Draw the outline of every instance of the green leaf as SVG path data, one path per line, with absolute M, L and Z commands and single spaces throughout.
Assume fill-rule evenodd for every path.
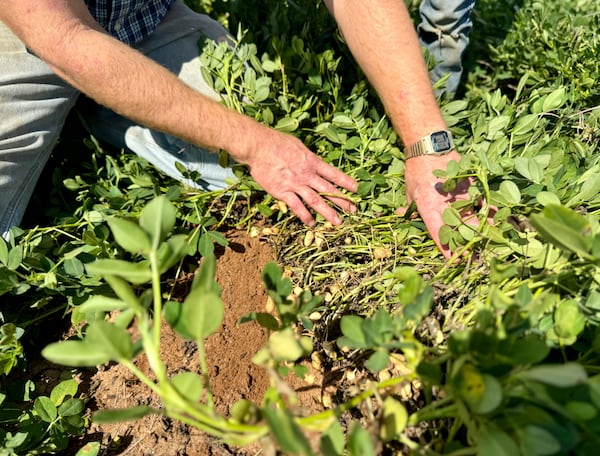
M 550 349 L 544 340 L 533 334 L 525 336 L 521 339 L 506 338 L 499 343 L 499 352 L 505 357 L 506 361 L 514 365 L 525 364 L 536 364 L 542 361 L 548 356 Z
M 120 312 L 116 315 L 112 321 L 115 326 L 121 328 L 125 328 L 123 329 L 129 328 L 132 322 L 136 315 L 135 309 L 128 308 Z
M 504 180 L 500 185 L 499 190 L 502 195 L 508 203 L 515 204 L 519 204 L 521 201 L 521 194 L 519 189 L 517 185 L 512 181 Z
M 342 344 L 342 338 L 338 339 L 338 343 L 349 347 L 350 348 L 369 348 L 362 326 L 363 318 L 355 315 L 347 315 L 342 317 L 340 324 L 341 333 L 345 336 Z
M 88 344 L 83 341 L 65 341 L 50 344 L 42 350 L 42 356 L 55 363 L 69 366 L 82 367 L 91 367 L 103 364 L 111 359 L 102 348 Z
M 389 354 L 387 350 L 380 348 L 373 353 L 368 359 L 365 363 L 365 367 L 374 373 L 379 372 L 387 367 L 389 359 Z
M 524 157 L 516 157 L 514 162 L 515 164 L 515 168 L 522 176 L 535 183 L 539 183 L 543 181 L 544 177 L 544 173 L 542 168 L 536 159 Z
M 546 96 L 542 103 L 542 111 L 546 112 L 554 110 L 561 106 L 567 99 L 566 94 L 566 89 L 563 85 Z
M 538 118 L 538 114 L 528 114 L 519 118 L 516 123 L 512 131 L 513 135 L 518 136 L 527 134 L 531 132 L 535 126 L 537 122 Z
M 110 259 L 99 259 L 94 262 L 86 264 L 86 268 L 89 275 L 97 275 L 105 277 L 110 275 L 120 277 L 134 284 L 141 284 L 149 282 L 152 278 L 152 274 L 149 262 L 145 260 L 137 263 L 133 263 L 122 260 Z
M 441 366 L 436 363 L 432 363 L 421 360 L 417 367 L 417 372 L 422 381 L 426 381 L 431 383 L 437 385 L 441 384 L 443 375 Z
M 95 295 L 90 297 L 87 301 L 80 305 L 78 309 L 81 312 L 85 313 L 104 312 L 108 312 L 127 308 L 127 304 L 119 299 L 104 296 L 100 295 Z
M 510 121 L 510 116 L 505 115 L 501 115 L 492 118 L 489 122 L 487 128 L 487 135 L 488 139 L 495 139 L 499 133 L 503 133 L 506 129 Z
M 462 224 L 462 219 L 459 213 L 456 209 L 451 207 L 448 207 L 443 211 L 442 216 L 443 221 L 446 225 L 453 226 L 458 226 Z
M 546 206 L 541 213 L 530 215 L 530 221 L 532 224 L 545 240 L 564 250 L 570 251 L 584 256 L 588 256 L 589 246 L 585 236 L 590 229 L 590 226 L 584 218 L 573 211 L 563 206 L 559 206 L 550 204 Z
M 228 241 L 225 235 L 217 231 L 207 231 L 206 235 L 215 242 L 219 245 L 225 247 L 228 245 Z
M 256 102 L 260 102 L 266 100 L 270 95 L 270 85 L 266 84 L 262 85 L 257 85 L 255 93 L 254 99 Z M 269 121 L 269 125 L 272 124 L 273 120 Z
M 407 320 L 415 323 L 419 323 L 430 313 L 434 299 L 434 290 L 430 285 L 424 287 L 420 293 L 413 299 L 411 301 L 401 300 L 401 302 L 406 303 L 403 311 L 403 315 Z M 424 281 L 419 275 L 418 278 L 418 289 L 417 287 L 417 283 L 413 282 L 413 290 L 420 291 Z M 404 295 L 405 297 L 407 293 L 402 293 L 398 293 L 399 298 Z M 408 292 L 408 287 L 403 291 Z
M 0 263 L 7 265 L 8 263 L 8 246 L 4 239 L 0 236 Z
M 50 398 L 55 405 L 58 406 L 63 403 L 64 399 L 69 396 L 73 397 L 76 395 L 78 388 L 78 382 L 74 379 L 69 379 L 61 382 L 53 388 L 50 394 Z
M 161 195 L 157 197 L 145 206 L 140 215 L 140 225 L 143 229 L 150 237 L 153 248 L 158 248 L 158 244 L 172 231 L 175 225 L 177 210 L 166 197 Z
M 298 129 L 299 125 L 298 119 L 289 117 L 284 117 L 279 120 L 276 124 L 274 128 L 280 131 L 289 133 L 294 131 Z
M 293 287 L 292 282 L 288 279 L 283 277 L 282 272 L 278 265 L 273 262 L 268 262 L 263 269 L 262 278 L 267 291 L 274 291 L 279 297 L 286 297 L 291 294 Z
M 276 360 L 291 361 L 295 361 L 304 355 L 305 351 L 303 347 L 291 327 L 286 327 L 280 331 L 272 333 L 269 338 L 268 345 L 272 355 Z
M 191 402 L 196 402 L 200 400 L 203 390 L 203 381 L 201 377 L 194 372 L 182 372 L 172 377 L 171 381 L 176 390 L 186 399 Z
M 77 258 L 68 258 L 63 262 L 65 273 L 73 277 L 80 277 L 84 274 L 85 270 L 84 264 Z
M 353 129 L 355 125 L 351 118 L 345 114 L 337 113 L 334 116 L 332 120 L 332 124 L 337 127 L 344 129 Z
M 345 446 L 345 439 L 343 430 L 340 422 L 336 419 L 332 424 L 322 435 L 320 441 L 320 448 L 322 456 L 342 456 Z
M 344 149 L 349 150 L 360 150 L 360 149 L 362 145 L 362 141 L 360 137 L 356 136 L 352 136 L 347 139 L 343 145 Z
M 201 255 L 204 258 L 209 256 L 214 255 L 214 250 L 215 248 L 211 238 L 207 234 L 203 234 L 198 241 L 198 251 Z
M 240 399 L 231 406 L 229 411 L 229 415 L 231 419 L 235 422 L 240 423 L 247 423 L 258 418 L 260 412 L 257 406 L 250 401 L 246 399 Z
M 561 338 L 567 339 L 579 335 L 585 328 L 586 319 L 579 307 L 579 303 L 574 299 L 568 299 L 560 302 L 554 313 L 554 328 L 557 335 Z
M 11 449 L 18 448 L 26 443 L 28 439 L 31 440 L 33 435 L 36 440 L 39 440 L 43 434 L 44 429 L 42 424 L 37 425 L 37 430 L 30 425 L 21 431 L 10 434 L 3 446 L 7 449 Z M 16 454 L 14 452 L 7 454 L 12 455 Z
M 79 415 L 82 414 L 85 409 L 85 405 L 82 399 L 74 398 L 69 398 L 63 404 L 62 403 L 58 409 L 59 415 L 63 417 Z
M 548 205 L 542 210 L 542 215 L 559 223 L 561 223 L 580 233 L 585 234 L 589 233 L 591 229 L 590 223 L 580 214 L 573 210 L 561 205 Z
M 133 347 L 130 334 L 126 330 L 103 320 L 91 322 L 86 332 L 85 343 L 97 347 L 105 352 L 110 359 L 115 361 L 124 360 L 129 360 L 133 355 Z
M 53 422 L 57 418 L 58 414 L 57 408 L 50 398 L 45 396 L 41 396 L 36 398 L 34 402 L 34 410 L 38 415 L 42 421 L 49 423 Z
M 238 324 L 242 324 L 251 321 L 255 321 L 261 326 L 271 331 L 275 331 L 279 329 L 279 322 L 272 314 L 264 312 L 252 312 L 243 316 L 238 320 Z
M 117 243 L 124 249 L 129 252 L 136 254 L 146 254 L 151 251 L 152 246 L 148 234 L 136 223 L 122 218 L 112 217 L 107 219 L 107 222 L 114 236 Z
M 547 191 L 541 191 L 536 194 L 536 199 L 540 205 L 545 206 L 553 204 L 554 205 L 558 205 L 562 204 L 558 196 L 554 193 Z
M 485 414 L 491 412 L 499 406 L 502 400 L 502 389 L 499 383 L 493 376 L 479 372 L 477 368 L 469 363 L 464 363 L 460 368 L 452 380 L 452 385 L 460 396 L 469 406 L 473 412 L 480 414 Z
M 514 440 L 509 435 L 492 424 L 488 424 L 480 428 L 477 438 L 477 455 L 494 456 L 514 456 L 520 454 L 517 446 Z
M 285 409 L 270 407 L 263 408 L 263 413 L 266 419 L 271 432 L 279 444 L 282 450 L 285 454 L 298 455 L 312 455 L 310 444 L 295 421 L 290 413 Z
M 572 420 L 576 422 L 583 421 L 588 421 L 594 419 L 598 415 L 598 411 L 594 405 L 587 402 L 581 401 L 568 401 L 565 406 L 565 408 Z
M 17 245 L 11 249 L 8 254 L 8 259 L 6 265 L 9 270 L 15 270 L 19 267 L 23 260 L 23 251 L 21 245 Z
M 380 436 L 385 441 L 390 441 L 395 439 L 399 436 L 406 426 L 408 422 L 408 413 L 405 407 L 401 403 L 389 395 L 384 401 L 383 406 L 382 422 L 380 430 Z
M 182 310 L 183 304 L 179 302 L 175 301 L 169 301 L 164 304 L 163 311 L 165 319 L 170 326 L 181 336 L 188 340 L 192 340 L 195 339 L 194 335 L 188 331 L 187 326 L 183 318 Z
M 468 102 L 465 100 L 453 100 L 441 106 L 441 110 L 444 115 L 452 115 L 464 111 L 468 108 Z
M 565 388 L 572 387 L 586 382 L 587 378 L 587 374 L 584 368 L 579 364 L 570 362 L 563 364 L 549 364 L 536 366 L 529 369 L 518 374 L 519 377 L 526 380 L 533 380 L 542 383 L 558 387 Z
M 262 69 L 268 73 L 271 73 L 278 70 L 280 68 L 279 67 L 274 61 L 270 60 L 266 60 L 262 61 Z
M 101 447 L 101 443 L 99 442 L 87 442 L 83 447 L 79 449 L 75 455 L 76 456 L 96 456 L 99 454 Z
M 596 408 L 600 410 L 600 375 L 596 375 L 589 378 L 588 382 L 590 394 L 591 399 Z
M 364 319 L 361 325 L 362 331 L 366 339 L 367 343 L 371 344 L 372 347 L 386 343 L 390 338 L 393 332 L 394 328 L 392 319 L 389 313 L 386 309 L 380 308 L 376 312 L 372 317 Z
M 198 340 L 205 338 L 217 330 L 220 326 L 222 322 L 224 314 L 224 306 L 219 296 L 212 290 L 197 287 L 190 292 L 184 301 L 182 308 L 182 320 L 188 333 Z
M 491 412 L 498 408 L 502 402 L 503 396 L 502 388 L 498 380 L 494 377 L 488 374 L 484 374 L 483 376 L 485 384 L 485 390 L 482 396 L 476 404 L 472 404 L 472 411 L 479 414 L 486 414 Z
M 156 410 L 147 406 L 136 406 L 136 407 L 120 409 L 102 410 L 93 413 L 92 418 L 93 421 L 100 424 L 106 424 L 127 421 L 138 420 L 150 414 L 159 412 Z
M 143 312 L 143 308 L 138 298 L 130 284 L 120 277 L 115 276 L 111 275 L 105 275 L 104 278 L 114 291 L 118 297 L 122 300 L 133 310 L 137 312 Z
M 583 182 L 580 189 L 580 191 L 566 204 L 570 206 L 575 203 L 587 202 L 597 197 L 600 192 L 600 175 L 596 174 L 587 177 Z
M 157 252 L 157 257 L 160 274 L 164 273 L 172 267 L 185 256 L 188 248 L 187 235 L 180 234 L 172 236 L 160 245 Z
M 521 429 L 517 429 L 521 446 L 523 450 L 522 454 L 527 455 L 551 455 L 558 454 L 561 449 L 561 445 L 551 432 L 541 427 L 533 425 L 528 425 Z
M 192 285 L 192 289 L 199 288 L 207 290 L 212 289 L 215 278 L 216 270 L 216 256 L 212 253 L 203 257 L 202 262 L 195 275 Z
M 355 422 L 352 425 L 349 435 L 347 448 L 350 456 L 375 456 L 375 453 L 369 432 L 362 428 L 361 428 L 359 423 Z

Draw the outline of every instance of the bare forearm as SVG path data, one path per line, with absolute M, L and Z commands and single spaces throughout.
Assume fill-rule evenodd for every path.
M 395 127 L 405 144 L 412 144 L 433 130 L 446 128 L 436 103 L 421 50 L 412 21 L 402 0 L 326 0 L 327 5 L 337 22 L 351 51 L 367 77 L 378 93 Z
M 0 15 L 39 57 L 46 61 L 57 74 L 75 87 L 101 104 L 139 123 L 168 133 L 209 149 L 226 149 L 240 162 L 247 163 L 246 151 L 252 148 L 243 143 L 240 138 L 255 138 L 261 134 L 268 134 L 268 129 L 247 117 L 236 113 L 190 88 L 167 70 L 141 54 L 106 34 L 93 20 L 81 0 L 4 0 L 8 6 Z M 231 135 L 232 130 L 239 134 Z M 251 130 L 254 134 L 245 134 Z
M 253 137 L 247 133 L 250 129 L 262 132 L 266 129 L 248 117 L 238 114 L 219 103 L 197 92 L 179 80 L 175 75 L 136 51 L 107 36 L 91 31 L 81 34 L 73 44 L 73 55 L 78 55 L 80 71 L 73 72 L 74 65 L 69 65 L 65 68 L 57 68 L 57 72 L 83 92 L 101 104 L 145 126 L 169 133 L 197 145 L 213 149 L 224 149 L 230 151 L 238 161 L 245 163 L 247 159 L 244 155 L 247 148 L 236 142 L 239 137 Z M 86 51 L 93 44 L 97 50 L 91 55 Z M 239 135 L 231 135 L 232 131 L 236 131 Z

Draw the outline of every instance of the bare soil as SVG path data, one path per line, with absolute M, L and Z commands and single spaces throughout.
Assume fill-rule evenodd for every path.
M 227 234 L 229 244 L 217 259 L 217 281 L 222 289 L 222 297 L 225 307 L 225 318 L 220 330 L 208 338 L 205 346 L 210 373 L 210 382 L 218 412 L 227 415 L 232 404 L 243 398 L 260 404 L 264 391 L 269 387 L 269 379 L 265 371 L 250 360 L 266 341 L 266 331 L 255 322 L 237 324 L 239 318 L 253 311 L 264 311 L 268 299 L 262 284 L 261 271 L 268 262 L 273 260 L 273 247 L 263 239 L 250 237 L 244 232 L 232 231 Z M 94 441 L 102 443 L 101 455 L 199 455 L 248 455 L 261 453 L 260 443 L 248 448 L 232 448 L 194 428 L 161 416 L 151 415 L 137 421 L 105 425 L 92 424 L 86 436 L 73 442 L 68 454 L 73 454 L 87 442 Z M 141 382 L 123 366 L 115 364 L 80 373 L 81 387 L 89 397 L 88 406 L 90 410 L 130 407 L 142 404 L 159 407 L 160 403 Z M 196 346 L 177 336 L 166 323 L 163 328 L 161 349 L 163 359 L 170 373 L 196 369 L 198 365 Z M 320 397 L 319 373 L 313 371 L 310 385 L 298 379 L 292 381 L 292 386 L 299 391 L 301 404 L 314 411 L 322 408 Z M 141 355 L 135 362 L 144 371 L 148 370 L 147 361 Z M 180 285 L 184 287 L 186 280 L 182 279 Z

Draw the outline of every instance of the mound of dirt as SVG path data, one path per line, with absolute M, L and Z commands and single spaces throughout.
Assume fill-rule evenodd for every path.
M 205 345 L 210 373 L 210 383 L 218 412 L 227 415 L 230 406 L 241 398 L 260 403 L 264 392 L 269 387 L 269 379 L 265 371 L 252 363 L 251 358 L 266 343 L 266 331 L 254 322 L 237 325 L 239 318 L 253 311 L 264 311 L 267 297 L 262 285 L 261 271 L 268 262 L 273 260 L 272 245 L 257 237 L 251 238 L 245 232 L 233 231 L 227 234 L 229 243 L 217 260 L 217 281 L 222 289 L 222 297 L 225 307 L 225 318 L 220 330 L 208 338 Z M 160 416 L 151 415 L 137 421 L 103 425 L 93 424 L 86 435 L 72 444 L 72 455 L 88 441 L 101 441 L 103 455 L 190 455 L 247 455 L 261 453 L 259 445 L 243 449 L 230 447 L 192 427 Z M 83 389 L 88 388 L 90 410 L 130 407 L 143 404 L 157 407 L 161 404 L 138 379 L 121 365 L 110 365 L 81 375 Z M 197 369 L 198 361 L 196 344 L 180 339 L 166 323 L 162 330 L 161 352 L 170 374 L 185 370 Z M 292 386 L 299 391 L 301 404 L 312 410 L 320 409 L 320 373 L 312 372 L 311 385 L 295 379 Z M 136 361 L 139 368 L 148 372 L 147 360 L 142 355 Z

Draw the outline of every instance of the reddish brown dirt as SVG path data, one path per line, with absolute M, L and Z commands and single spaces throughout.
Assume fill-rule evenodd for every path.
M 269 380 L 265 371 L 252 363 L 251 359 L 266 341 L 266 332 L 254 322 L 237 325 L 238 318 L 252 311 L 264 311 L 267 297 L 262 285 L 261 272 L 267 262 L 273 261 L 273 250 L 269 243 L 257 238 L 251 238 L 242 232 L 232 232 L 228 234 L 229 245 L 219 257 L 217 264 L 217 281 L 222 289 L 222 297 L 225 307 L 225 316 L 223 324 L 219 331 L 208 338 L 206 348 L 211 384 L 218 413 L 227 414 L 231 405 L 242 397 L 259 404 L 264 391 L 269 385 Z M 87 441 L 102 441 L 102 455 L 133 455 L 137 456 L 154 455 L 246 455 L 262 453 L 258 444 L 244 449 L 229 447 L 196 429 L 156 415 L 150 415 L 138 421 L 106 425 L 93 424 L 85 438 L 75 442 L 70 451 L 75 452 Z M 159 402 L 137 378 L 121 365 L 113 365 L 99 370 L 82 382 L 82 387 L 89 386 L 90 406 L 91 410 L 128 407 L 143 404 L 159 407 Z M 196 369 L 198 364 L 195 344 L 182 340 L 167 325 L 163 325 L 162 348 L 162 357 L 170 373 Z M 313 387 L 301 381 L 295 381 L 293 386 L 302 392 L 301 403 L 312 409 L 320 407 L 319 373 L 312 372 L 311 378 L 318 377 Z M 136 361 L 141 370 L 147 370 L 147 362 L 141 357 Z

